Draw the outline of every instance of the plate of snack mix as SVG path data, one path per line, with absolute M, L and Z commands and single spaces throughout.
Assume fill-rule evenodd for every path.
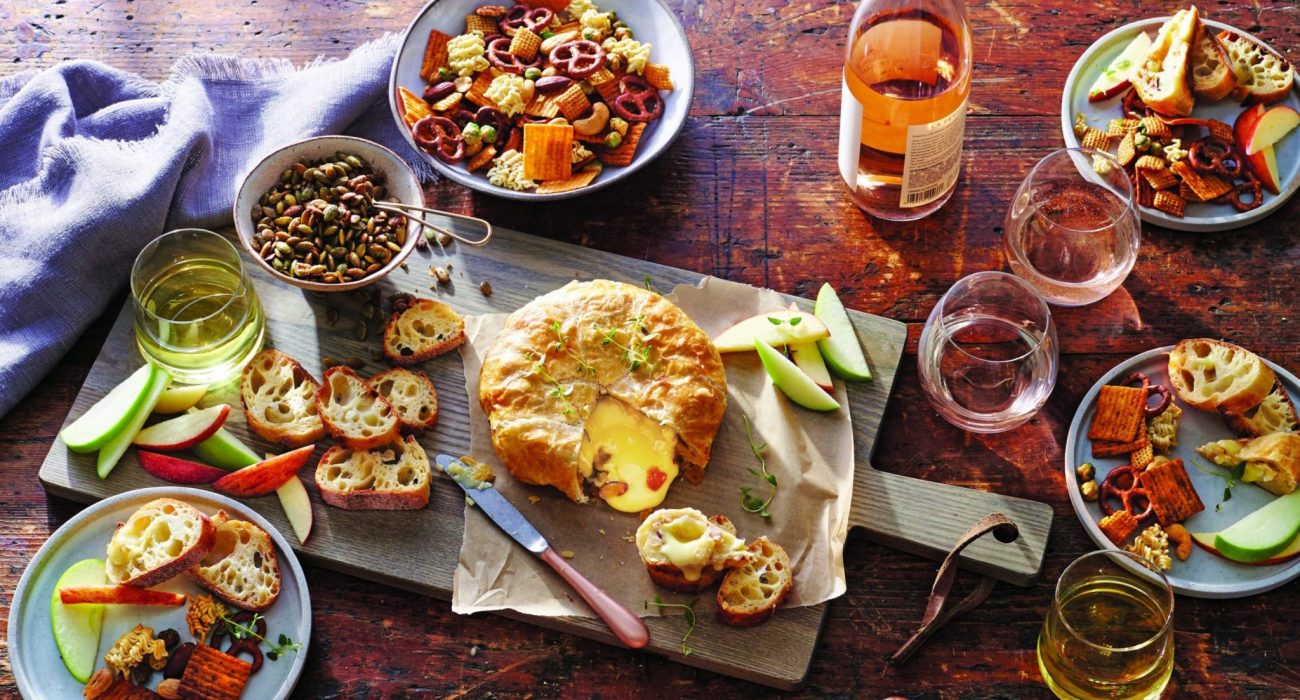
M 1068 77 L 1062 100 L 1062 127 L 1066 145 L 1096 148 L 1115 155 L 1133 180 L 1142 220 L 1172 229 L 1203 232 L 1235 229 L 1267 217 L 1300 189 L 1300 101 L 1295 84 L 1295 68 L 1280 51 L 1241 30 L 1207 19 L 1192 6 L 1171 16 L 1141 20 L 1115 29 L 1093 43 L 1077 61 Z
M 441 174 L 475 190 L 513 199 L 546 200 L 567 198 L 612 184 L 661 154 L 683 128 L 693 91 L 693 62 L 683 27 L 660 0 L 549 0 L 496 4 L 488 0 L 434 0 L 424 7 L 407 30 L 390 76 L 390 108 L 407 140 Z
M 1076 515 L 1097 547 L 1131 551 L 1164 570 L 1176 593 L 1200 598 L 1237 598 L 1270 591 L 1300 576 L 1300 536 L 1286 529 L 1288 520 L 1268 511 L 1291 510 L 1300 464 L 1300 420 L 1296 413 L 1300 383 L 1291 372 L 1241 347 L 1213 339 L 1193 338 L 1172 346 L 1153 349 L 1122 362 L 1099 379 L 1082 400 L 1068 432 L 1065 455 L 1065 481 Z M 1278 545 L 1255 544 L 1274 535 Z

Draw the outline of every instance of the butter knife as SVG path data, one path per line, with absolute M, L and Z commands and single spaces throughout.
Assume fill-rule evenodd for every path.
M 649 642 L 649 632 L 643 621 L 585 577 L 563 558 L 509 501 L 487 481 L 479 481 L 473 475 L 474 468 L 449 455 L 437 455 L 436 465 L 463 489 L 472 504 L 476 506 L 509 536 L 552 568 L 574 589 L 601 618 L 621 642 L 630 648 L 639 649 Z

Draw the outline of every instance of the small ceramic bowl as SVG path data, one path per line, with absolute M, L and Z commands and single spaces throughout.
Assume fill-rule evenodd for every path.
M 368 140 L 349 136 L 320 136 L 294 143 L 273 152 L 252 168 L 240 187 L 233 206 L 233 217 L 240 242 L 252 258 L 275 278 L 293 286 L 313 291 L 328 292 L 350 291 L 372 284 L 396 269 L 412 253 L 422 232 L 420 224 L 409 219 L 406 238 L 400 252 L 395 253 L 387 264 L 378 270 L 357 280 L 339 283 L 324 283 L 292 277 L 277 270 L 260 256 L 259 251 L 251 242 L 256 228 L 250 212 L 262 196 L 278 182 L 282 172 L 296 163 L 316 160 L 341 152 L 359 157 L 376 173 L 383 177 L 386 189 L 385 200 L 418 206 L 423 206 L 423 193 L 415 173 L 400 157 L 386 147 Z
M 646 127 L 632 163 L 626 167 L 606 166 L 590 185 L 572 191 L 542 194 L 531 191 L 516 191 L 490 184 L 482 172 L 469 173 L 463 164 L 449 165 L 419 150 L 400 115 L 397 104 L 397 87 L 403 87 L 420 96 L 427 85 L 419 75 L 425 47 L 431 30 L 436 29 L 450 36 L 465 33 L 465 17 L 481 6 L 496 4 L 513 5 L 513 1 L 500 3 L 495 0 L 430 0 L 407 29 L 392 68 L 389 85 L 390 110 L 399 130 L 414 149 L 443 176 L 477 191 L 505 198 L 535 202 L 570 198 L 594 192 L 621 180 L 646 165 L 664 152 L 684 128 L 694 90 L 694 67 L 691 49 L 681 22 L 663 0 L 598 0 L 597 5 L 602 11 L 613 11 L 633 30 L 636 40 L 652 45 L 651 61 L 669 66 L 674 87 L 672 91 L 660 93 L 664 99 L 664 114 Z

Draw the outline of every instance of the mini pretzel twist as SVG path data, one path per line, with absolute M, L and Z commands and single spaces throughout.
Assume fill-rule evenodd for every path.
M 1122 507 L 1139 520 L 1145 519 L 1153 513 L 1153 507 L 1148 492 L 1142 483 L 1141 472 L 1128 465 L 1114 468 L 1102 482 L 1099 503 L 1104 515 L 1110 515 L 1118 511 L 1109 503 L 1112 498 L 1119 500 Z M 1131 479 L 1126 487 L 1123 483 L 1126 477 Z M 1139 512 L 1135 509 L 1144 508 Z M 1145 508 L 1141 505 L 1145 501 Z

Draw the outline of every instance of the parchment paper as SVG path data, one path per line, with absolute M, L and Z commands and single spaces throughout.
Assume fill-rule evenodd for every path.
M 751 540 L 763 535 L 782 545 L 791 556 L 796 582 L 788 606 L 812 605 L 841 595 L 845 589 L 843 558 L 853 480 L 853 437 L 845 388 L 837 379 L 835 395 L 842 409 L 825 415 L 796 407 L 773 386 L 754 352 L 723 355 L 728 384 L 728 407 L 702 484 L 694 485 L 678 477 L 662 507 L 695 507 L 707 515 L 724 514 L 734 522 L 740 536 Z M 637 515 L 615 511 L 596 498 L 584 506 L 571 502 L 555 488 L 524 485 L 513 479 L 491 448 L 489 424 L 478 403 L 478 379 L 482 358 L 505 322 L 505 314 L 466 318 L 467 342 L 461 347 L 469 398 L 472 456 L 493 466 L 498 475 L 496 486 L 559 551 L 572 553 L 571 563 L 627 608 L 643 616 L 660 614 L 654 607 L 646 608 L 657 592 L 675 600 L 653 586 L 632 540 L 639 521 Z M 465 533 L 453 587 L 452 610 L 463 614 L 507 608 L 538 616 L 594 615 L 581 599 L 544 564 L 509 538 L 475 507 L 466 506 Z M 698 286 L 678 285 L 669 296 L 711 337 L 751 315 L 785 308 L 778 293 L 709 277 Z M 766 498 L 767 484 L 748 472 L 759 465 L 746 437 L 742 416 L 749 416 L 756 442 L 766 444 L 767 469 L 777 476 L 779 486 L 768 521 L 741 508 L 739 487 L 752 486 L 754 495 Z M 712 590 L 701 595 L 697 609 L 706 611 L 714 606 Z

